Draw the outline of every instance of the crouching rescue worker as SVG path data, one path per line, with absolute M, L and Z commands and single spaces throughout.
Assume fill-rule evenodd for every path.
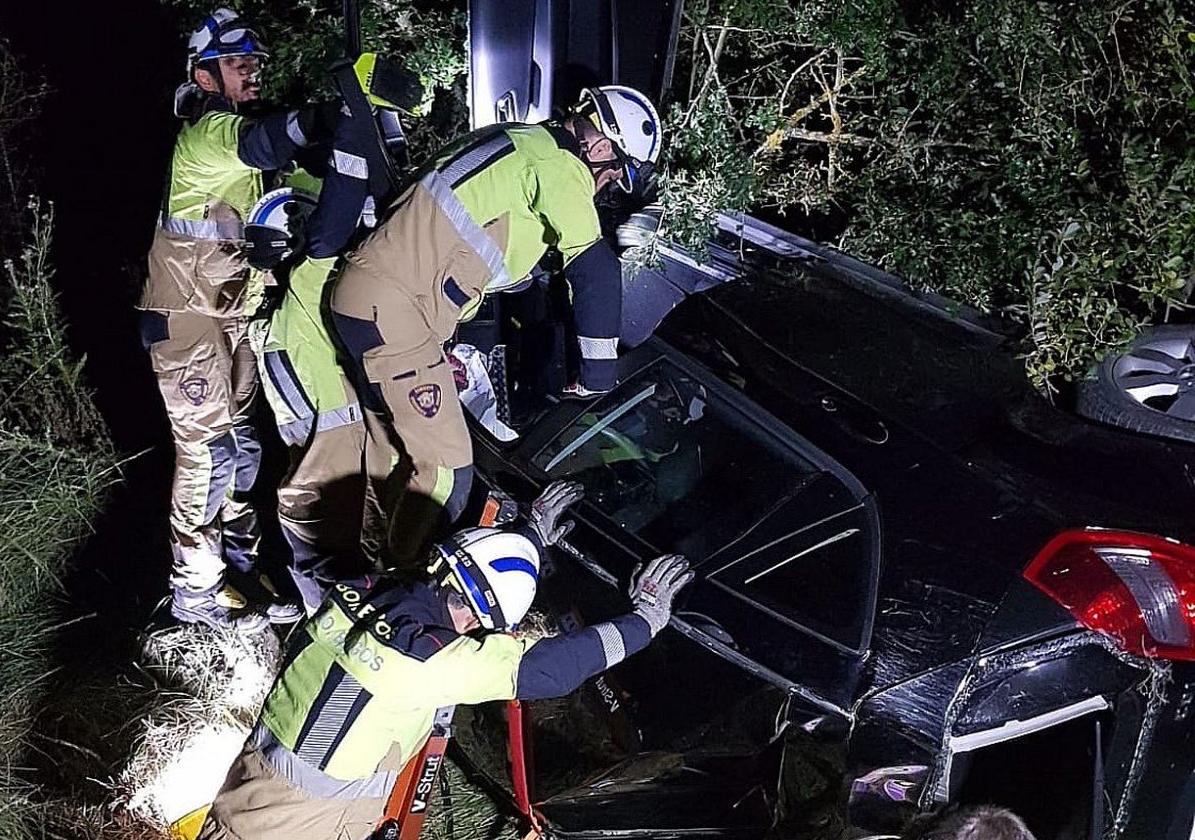
M 331 298 L 334 327 L 355 364 L 357 388 L 366 409 L 385 414 L 407 456 L 408 491 L 391 519 L 391 549 L 399 562 L 417 557 L 443 511 L 454 522 L 465 504 L 473 478 L 471 444 L 443 348 L 461 320 L 472 316 L 486 293 L 525 289 L 531 272 L 550 246 L 562 254 L 565 275 L 571 286 L 581 360 L 579 380 L 567 390 L 576 396 L 604 393 L 614 386 L 622 291 L 620 262 L 600 231 L 594 196 L 616 183 L 629 192 L 660 155 L 660 123 L 653 105 L 641 94 L 627 87 L 612 86 L 586 90 L 579 105 L 559 124 L 491 126 L 472 133 L 442 151 L 392 207 L 389 216 L 362 246 L 348 256 Z
M 314 613 L 335 581 L 360 577 L 381 566 L 386 531 L 383 507 L 373 490 L 382 486 L 396 459 L 385 426 L 367 429 L 365 422 L 378 423 L 375 415 L 363 416 L 354 389 L 342 371 L 336 348 L 325 326 L 322 308 L 327 285 L 342 251 L 356 231 L 368 195 L 365 145 L 373 140 L 372 126 L 343 113 L 336 124 L 328 170 L 321 182 L 301 169 L 288 178 L 289 186 L 267 193 L 252 210 L 246 228 L 250 264 L 274 271 L 280 292 L 263 317 L 252 322 L 251 337 L 266 398 L 273 411 L 280 436 L 288 447 L 290 466 L 278 489 L 278 519 L 291 552 L 290 571 L 309 616 Z
M 399 771 L 427 741 L 438 707 L 514 698 L 537 699 L 567 695 L 586 680 L 645 647 L 668 622 L 674 596 L 693 577 L 684 558 L 673 554 L 653 560 L 632 584 L 630 613 L 570 634 L 532 642 L 506 633 L 526 615 L 535 594 L 543 552 L 565 534 L 572 523 L 559 521 L 567 506 L 582 496 L 579 485 L 555 481 L 535 502 L 529 524 L 519 529 L 471 528 L 459 532 L 432 550 L 434 580 L 405 590 L 386 578 L 337 585 L 317 615 L 299 631 L 250 738 L 233 765 L 199 835 L 202 840 L 366 840 L 376 829 Z
M 175 144 L 163 204 L 148 261 L 148 280 L 140 299 L 142 340 L 149 353 L 170 422 L 176 449 L 170 516 L 172 555 L 172 612 L 179 620 L 250 629 L 263 627 L 265 618 L 225 585 L 225 563 L 246 574 L 237 586 L 265 604 L 271 621 L 294 621 L 302 614 L 296 606 L 281 603 L 257 578 L 258 522 L 247 497 L 258 472 L 260 449 L 250 417 L 258 382 L 253 356 L 246 339 L 247 321 L 260 299 L 260 275 L 251 273 L 243 255 L 243 221 L 263 192 L 263 170 L 275 170 L 288 163 L 319 127 L 319 110 L 282 112 L 256 119 L 243 115 L 260 97 L 260 67 L 268 52 L 258 35 L 231 11 L 221 8 L 208 17 L 189 39 L 187 64 L 188 80 L 176 93 L 175 110 L 185 121 Z

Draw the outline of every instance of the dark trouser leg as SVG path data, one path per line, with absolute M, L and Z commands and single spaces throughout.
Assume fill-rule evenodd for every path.
M 366 494 L 366 477 L 361 468 L 366 443 L 365 423 L 357 422 L 315 432 L 307 446 L 292 448 L 291 469 L 278 489 L 279 520 L 292 553 L 291 572 L 309 614 L 315 611 L 327 590 L 337 581 L 359 577 L 372 570 L 359 545 Z
M 471 445 L 451 371 L 438 340 L 414 312 L 409 320 L 411 327 L 400 338 L 401 344 L 385 343 L 375 323 L 334 313 L 334 321 L 342 342 L 354 361 L 354 381 L 364 406 L 389 418 L 391 444 L 401 455 L 385 486 L 390 487 L 401 480 L 404 487 L 391 511 L 388 544 L 393 563 L 401 569 L 414 568 L 421 562 L 428 540 L 445 520 L 454 522 L 465 505 L 472 480 Z
M 220 510 L 224 555 L 229 565 L 241 572 L 254 571 L 257 562 L 260 533 L 257 515 L 250 502 L 250 495 L 260 467 L 261 446 L 251 418 L 259 388 L 256 360 L 248 341 L 245 319 L 227 319 L 222 326 L 231 364 L 233 434 L 235 443 L 234 477 Z

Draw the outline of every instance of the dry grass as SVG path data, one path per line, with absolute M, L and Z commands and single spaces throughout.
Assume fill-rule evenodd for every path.
M 128 762 L 116 784 L 116 802 L 133 818 L 160 830 L 213 798 L 253 723 L 272 682 L 282 652 L 278 639 L 271 631 L 250 636 L 186 624 L 147 635 L 143 645 L 143 671 L 157 689 L 157 702 L 138 724 L 141 731 Z

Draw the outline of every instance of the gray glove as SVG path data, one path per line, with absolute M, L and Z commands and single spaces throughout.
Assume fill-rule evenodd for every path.
M 653 559 L 640 574 L 638 565 L 633 573 L 630 594 L 635 614 L 643 618 L 648 624 L 653 637 L 667 624 L 672 612 L 672 602 L 678 591 L 693 579 L 694 573 L 690 571 L 688 562 L 681 554 L 670 554 Z
M 569 506 L 584 497 L 584 488 L 579 482 L 558 480 L 551 483 L 532 504 L 528 518 L 529 524 L 546 547 L 554 545 L 572 530 L 575 524 L 571 519 L 560 523 L 561 517 Z

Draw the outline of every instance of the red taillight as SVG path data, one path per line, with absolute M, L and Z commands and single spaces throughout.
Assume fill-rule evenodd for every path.
M 1084 626 L 1112 637 L 1126 651 L 1145 656 L 1168 659 L 1195 660 L 1195 547 L 1156 536 L 1132 532 L 1089 529 L 1064 531 L 1047 543 L 1026 569 L 1023 576 L 1071 612 Z

